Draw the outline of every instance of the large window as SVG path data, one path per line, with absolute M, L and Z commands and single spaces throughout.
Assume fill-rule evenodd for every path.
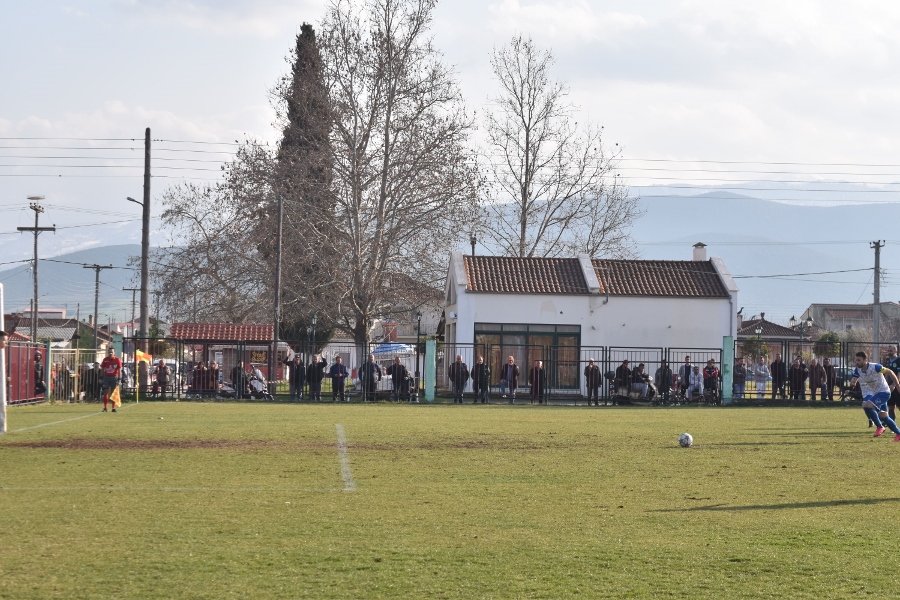
M 520 368 L 520 385 L 527 386 L 528 378 L 527 373 L 536 360 L 543 361 L 549 387 L 560 389 L 575 389 L 579 388 L 578 361 L 580 342 L 580 325 L 569 325 L 476 323 L 475 332 L 476 353 L 484 357 L 489 362 L 495 381 L 499 381 L 500 369 L 509 356 L 513 356 Z

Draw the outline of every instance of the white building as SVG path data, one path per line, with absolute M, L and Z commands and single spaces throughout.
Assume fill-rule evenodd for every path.
M 722 349 L 723 337 L 737 335 L 737 288 L 724 262 L 717 258 L 707 259 L 704 244 L 696 244 L 692 261 L 592 259 L 585 255 L 574 258 L 526 258 L 452 254 L 445 292 L 445 342 L 449 346 L 475 345 L 488 354 L 492 367 L 498 368 L 502 356 L 515 355 L 520 364 L 529 365 L 535 359 L 570 365 L 554 375 L 560 387 L 577 388 L 577 372 L 587 356 L 611 361 L 616 357 L 602 352 L 600 348 L 643 349 Z M 647 362 L 656 362 L 665 355 L 657 350 Z

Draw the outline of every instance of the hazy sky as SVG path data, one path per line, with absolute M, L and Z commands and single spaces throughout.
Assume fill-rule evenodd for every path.
M 491 49 L 521 31 L 555 52 L 557 77 L 567 82 L 584 118 L 605 126 L 607 144 L 621 144 L 623 174 L 634 185 L 713 185 L 723 180 L 852 181 L 886 190 L 900 180 L 900 139 L 898 57 L 900 50 L 900 3 L 885 1 L 782 0 L 778 1 L 668 0 L 443 0 L 434 16 L 435 43 L 455 69 L 471 110 L 479 111 L 493 91 L 488 60 Z M 0 0 L 0 75 L 3 85 L 0 113 L 0 212 L 4 233 L 33 221 L 25 196 L 46 195 L 44 223 L 70 226 L 137 218 L 140 209 L 123 198 L 141 195 L 140 140 L 147 125 L 156 139 L 227 142 L 247 136 L 275 141 L 268 91 L 287 68 L 285 60 L 301 22 L 319 23 L 327 3 L 322 0 L 78 0 L 28 2 Z M 215 178 L 217 163 L 234 147 L 157 142 L 155 158 L 192 158 L 209 162 L 155 161 L 154 198 L 179 177 Z M 41 239 L 48 255 L 87 245 L 139 240 L 139 221 L 69 229 Z M 0 246 L 7 261 L 30 256 L 30 240 L 0 234 Z M 709 173 L 730 168 L 701 162 L 663 162 L 657 159 L 803 163 L 781 166 L 747 163 L 729 167 L 739 173 Z M 31 136 L 69 138 L 137 138 L 133 143 L 8 139 Z M 113 168 L 64 168 L 53 165 L 118 165 Z M 134 150 L 82 150 L 79 146 L 129 148 Z M 869 195 L 880 201 L 900 199 L 896 194 Z M 204 153 L 176 153 L 176 149 L 204 149 Z

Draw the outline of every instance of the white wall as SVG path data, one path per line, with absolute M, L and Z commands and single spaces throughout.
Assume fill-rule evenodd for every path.
M 460 290 L 455 307 L 448 307 L 448 323 L 456 325 L 455 343 L 469 344 L 474 342 L 474 323 L 509 323 L 581 325 L 581 346 L 676 347 L 720 348 L 723 336 L 729 335 L 733 324 L 730 299 L 693 299 L 634 297 L 610 297 L 609 302 L 604 305 L 605 296 L 532 295 L 469 293 Z

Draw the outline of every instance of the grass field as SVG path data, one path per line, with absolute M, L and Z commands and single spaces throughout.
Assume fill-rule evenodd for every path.
M 17 407 L 9 410 L 10 433 L 0 438 L 0 512 L 3 522 L 0 589 L 1 598 L 823 598 L 896 597 L 900 444 L 872 439 L 860 409 L 686 409 L 222 404 L 144 403 L 125 406 L 118 414 L 99 414 L 95 405 Z M 695 448 L 681 450 L 675 441 L 682 430 L 694 434 Z

